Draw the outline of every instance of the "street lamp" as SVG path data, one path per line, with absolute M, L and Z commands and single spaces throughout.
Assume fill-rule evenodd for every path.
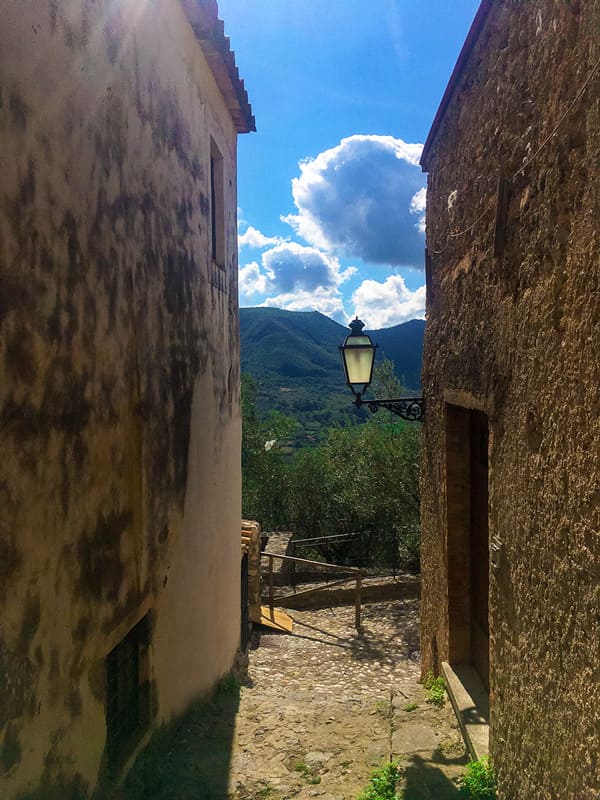
M 423 397 L 413 397 L 378 399 L 362 399 L 371 382 L 375 355 L 376 346 L 368 335 L 363 333 L 364 323 L 356 317 L 349 325 L 351 332 L 339 347 L 345 372 L 347 383 L 355 397 L 354 404 L 359 407 L 365 404 L 371 412 L 375 413 L 382 407 L 406 420 L 413 421 L 422 421 L 424 416 L 424 402 Z

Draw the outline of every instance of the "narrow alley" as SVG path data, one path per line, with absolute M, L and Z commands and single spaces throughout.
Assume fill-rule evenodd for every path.
M 371 603 L 363 608 L 364 635 L 357 637 L 352 606 L 289 612 L 294 620 L 294 634 L 256 633 L 250 650 L 247 686 L 226 681 L 212 703 L 194 708 L 174 729 L 165 731 L 138 761 L 123 790 L 127 799 L 152 797 L 158 800 L 245 800 L 297 798 L 301 800 L 354 800 L 366 785 L 373 769 L 393 758 L 403 769 L 404 800 L 458 798 L 457 782 L 466 762 L 464 747 L 448 700 L 441 709 L 427 702 L 426 692 L 419 683 L 418 600 Z

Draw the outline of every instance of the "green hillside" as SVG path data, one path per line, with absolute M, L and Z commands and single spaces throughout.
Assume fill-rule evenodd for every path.
M 374 343 L 378 344 L 377 359 L 386 358 L 394 362 L 396 374 L 403 386 L 418 393 L 421 385 L 420 378 L 422 362 L 423 340 L 425 321 L 416 319 L 393 327 L 368 332 Z
M 240 313 L 241 360 L 242 371 L 250 374 L 257 383 L 257 404 L 261 412 L 275 410 L 297 418 L 308 435 L 316 435 L 322 428 L 337 424 L 348 424 L 353 416 L 364 416 L 365 412 L 359 412 L 351 403 L 351 393 L 346 386 L 338 350 L 349 330 L 319 312 L 297 312 L 271 308 L 241 308 Z M 405 324 L 370 332 L 373 341 L 378 344 L 377 359 L 388 358 L 394 360 L 397 375 L 409 390 L 419 392 L 424 320 L 414 320 Z

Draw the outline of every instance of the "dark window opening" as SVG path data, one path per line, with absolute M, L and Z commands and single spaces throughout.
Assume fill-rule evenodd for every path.
M 107 686 L 106 699 L 107 749 L 109 773 L 114 777 L 123 766 L 148 727 L 151 719 L 150 697 L 149 662 L 150 632 L 150 616 L 147 614 L 106 657 L 106 682 Z
M 225 268 L 225 224 L 224 191 L 223 158 L 215 143 L 211 138 L 210 167 L 211 197 L 211 217 L 212 259 L 220 268 Z

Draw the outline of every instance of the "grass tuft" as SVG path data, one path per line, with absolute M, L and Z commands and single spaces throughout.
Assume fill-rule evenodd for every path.
M 427 675 L 424 682 L 424 687 L 427 693 L 427 702 L 438 707 L 443 707 L 445 703 L 445 685 L 443 677 L 439 676 L 436 678 L 431 670 Z
M 401 771 L 397 762 L 390 762 L 373 771 L 368 785 L 358 796 L 357 800 L 401 800 L 401 794 L 398 789 L 398 784 L 401 777 Z
M 308 784 L 317 785 L 321 783 L 321 778 L 307 763 L 300 761 L 295 766 L 295 771 L 299 772 L 304 777 Z
M 473 800 L 496 800 L 496 781 L 494 772 L 487 755 L 478 760 L 469 762 L 466 773 L 463 779 L 461 789 L 461 796 Z

